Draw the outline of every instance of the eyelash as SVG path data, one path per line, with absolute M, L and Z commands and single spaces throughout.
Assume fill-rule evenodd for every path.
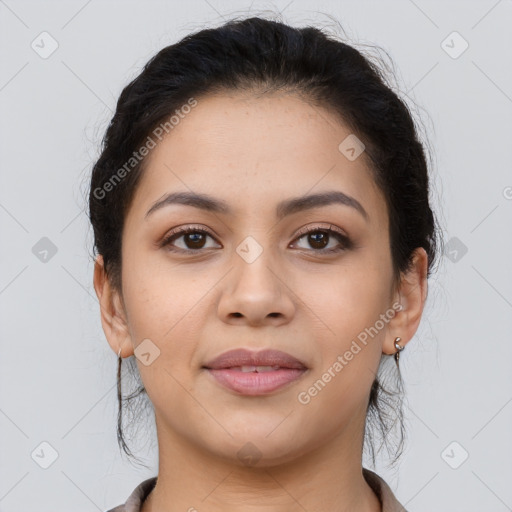
M 324 228 L 316 227 L 303 229 L 299 232 L 294 240 L 298 240 L 311 233 L 321 232 L 335 237 L 340 243 L 339 247 L 328 249 L 311 249 L 311 251 L 322 254 L 332 254 L 351 249 L 355 246 L 349 237 L 337 230 L 331 228 L 332 224 L 329 228 Z M 162 247 L 170 247 L 172 241 L 190 233 L 202 233 L 214 238 L 213 234 L 209 231 L 205 229 L 192 226 L 188 226 L 183 228 L 178 228 L 166 236 L 162 241 L 160 245 Z M 193 252 L 198 253 L 206 249 L 193 249 L 169 248 L 168 251 L 175 252 L 189 253 Z

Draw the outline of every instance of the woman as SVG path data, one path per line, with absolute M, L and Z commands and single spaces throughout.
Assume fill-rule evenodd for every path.
M 424 152 L 407 107 L 387 85 L 375 66 L 354 48 L 310 27 L 296 29 L 276 21 L 250 17 L 193 34 L 159 52 L 122 92 L 91 177 L 90 212 L 97 253 L 93 279 L 107 341 L 118 356 L 119 441 L 128 454 L 121 427 L 121 359 L 135 360 L 143 384 L 139 391 L 147 395 L 154 409 L 159 458 L 158 476 L 142 482 L 125 502 L 110 512 L 201 511 L 315 511 L 388 512 L 405 510 L 382 478 L 362 465 L 363 444 L 370 435 L 366 425 L 377 418 L 386 437 L 389 425 L 384 398 L 401 420 L 399 356 L 418 328 L 427 295 L 427 283 L 437 252 L 437 222 L 429 204 L 429 178 Z M 389 360 L 400 391 L 394 395 L 384 388 L 379 375 Z

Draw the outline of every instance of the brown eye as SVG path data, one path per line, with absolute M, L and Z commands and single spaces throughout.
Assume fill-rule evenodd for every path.
M 347 236 L 333 229 L 321 228 L 315 227 L 313 228 L 308 228 L 302 231 L 296 240 L 306 239 L 306 243 L 316 252 L 323 253 L 321 252 L 329 253 L 338 252 L 352 248 L 352 242 Z M 308 249 L 308 246 L 303 248 Z
M 182 236 L 188 248 L 195 249 L 202 249 L 205 244 L 206 236 L 209 236 L 202 233 L 197 232 L 188 233 Z
M 329 241 L 329 234 L 323 231 L 316 231 L 306 235 L 308 238 L 308 242 L 316 249 L 324 249 Z
M 206 245 L 208 237 L 213 239 L 213 236 L 207 231 L 203 229 L 192 227 L 187 227 L 185 228 L 180 228 L 172 232 L 162 240 L 161 246 L 170 247 L 170 251 L 181 251 L 188 252 L 199 251 L 199 250 L 212 248 L 212 246 L 207 247 Z M 183 238 L 182 247 L 176 246 L 175 242 Z

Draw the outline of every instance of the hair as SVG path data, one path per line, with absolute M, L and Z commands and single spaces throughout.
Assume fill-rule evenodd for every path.
M 428 255 L 427 278 L 432 274 L 441 241 L 438 236 L 438 223 L 429 203 L 429 175 L 424 149 L 408 107 L 386 82 L 385 75 L 378 65 L 354 47 L 314 27 L 294 28 L 278 21 L 251 16 L 245 19 L 231 20 L 219 27 L 199 30 L 162 49 L 147 62 L 140 73 L 122 90 L 115 111 L 102 140 L 101 154 L 93 166 L 89 194 L 89 217 L 93 227 L 95 248 L 103 257 L 106 273 L 114 289 L 121 291 L 121 246 L 124 221 L 143 171 L 146 160 L 133 161 L 133 155 L 159 126 L 190 102 L 190 98 L 241 91 L 254 94 L 285 91 L 297 94 L 310 104 L 327 110 L 337 116 L 365 145 L 364 158 L 375 182 L 385 198 L 389 217 L 389 237 L 395 283 L 411 268 L 414 250 L 422 246 Z M 389 453 L 390 432 L 398 422 L 400 430 L 392 464 L 397 461 L 403 451 L 404 429 L 402 402 L 402 381 L 399 369 L 385 369 L 390 356 L 382 355 L 379 370 L 370 389 L 364 433 L 364 448 L 368 440 L 372 459 L 375 465 L 375 449 L 371 427 L 377 427 Z M 118 371 L 118 444 L 128 456 L 134 458 L 125 442 L 122 427 L 123 402 L 128 406 L 133 399 L 147 394 L 133 358 L 129 357 L 128 365 L 139 386 L 135 393 L 123 399 L 121 391 L 121 367 Z M 126 171 L 127 161 L 133 167 Z

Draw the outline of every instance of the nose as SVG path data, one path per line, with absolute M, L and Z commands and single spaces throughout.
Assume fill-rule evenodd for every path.
M 272 268 L 277 266 L 268 251 L 263 251 L 254 261 L 249 262 L 237 254 L 234 255 L 234 268 L 229 272 L 224 281 L 224 287 L 218 306 L 218 315 L 224 322 L 239 325 L 261 326 L 268 325 L 278 326 L 290 322 L 295 312 L 295 305 L 292 299 L 293 293 L 286 280 L 286 274 L 278 268 Z

